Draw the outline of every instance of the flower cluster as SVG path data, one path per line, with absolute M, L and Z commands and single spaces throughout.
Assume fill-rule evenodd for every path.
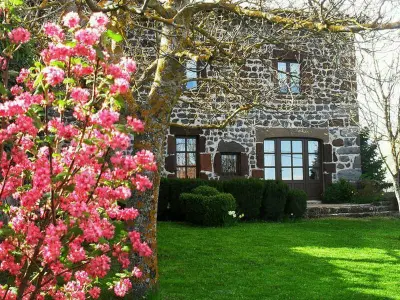
M 43 26 L 43 31 L 50 39 L 48 47 L 41 52 L 42 62 L 29 69 L 22 69 L 16 80 L 18 84 L 11 88 L 10 99 L 0 104 L 0 115 L 5 125 L 0 131 L 0 142 L 10 146 L 1 150 L 0 165 L 1 178 L 0 185 L 0 209 L 10 220 L 3 227 L 0 245 L 0 272 L 7 272 L 12 278 L 9 283 L 0 287 L 0 298 L 5 299 L 43 299 L 49 297 L 56 299 L 98 299 L 102 295 L 97 279 L 106 277 L 111 271 L 112 259 L 120 263 L 123 273 L 109 275 L 110 285 L 118 297 L 123 297 L 132 288 L 132 281 L 142 277 L 142 272 L 130 259 L 132 251 L 141 256 L 152 256 L 152 250 L 136 231 L 128 232 L 124 221 L 134 221 L 140 213 L 137 209 L 120 205 L 132 196 L 132 190 L 144 191 L 153 187 L 148 174 L 157 169 L 154 154 L 144 149 L 134 154 L 126 153 L 131 141 L 130 135 L 144 131 L 144 123 L 133 117 L 128 117 L 124 127 L 115 98 L 129 91 L 131 77 L 136 71 L 136 64 L 131 58 L 123 58 L 116 64 L 107 63 L 108 53 L 94 50 L 110 19 L 104 13 L 95 13 L 90 17 L 87 27 L 81 27 L 79 15 L 73 12 L 64 15 L 63 24 L 69 31 L 68 35 L 58 24 L 48 23 Z M 21 28 L 10 31 L 9 38 L 12 43 L 23 43 L 29 40 L 29 32 Z M 19 202 L 19 206 L 8 206 L 4 200 L 10 196 Z M 67 122 L 64 116 L 67 112 L 74 115 L 76 122 Z M 66 40 L 69 35 L 75 37 L 72 42 Z
M 236 212 L 234 211 L 228 211 L 228 215 L 232 217 L 233 218 L 237 218 L 237 216 Z M 244 217 L 244 214 L 240 214 L 238 217 L 240 219 Z

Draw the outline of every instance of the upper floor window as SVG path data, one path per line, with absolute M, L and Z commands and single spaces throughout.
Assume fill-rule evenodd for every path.
M 193 60 L 189 60 L 187 61 L 186 62 L 186 79 L 189 80 L 186 84 L 186 89 L 190 90 L 191 89 L 196 89 L 198 85 L 197 82 L 198 72 L 197 65 L 197 61 Z
M 231 176 L 240 175 L 240 168 L 239 170 L 240 162 L 240 157 L 239 153 L 221 153 L 221 174 Z
M 283 94 L 300 94 L 300 65 L 298 62 L 290 61 L 278 61 L 278 76 L 279 92 Z
M 176 137 L 176 162 L 177 178 L 196 178 L 197 174 L 197 138 L 194 136 L 190 136 L 188 137 Z

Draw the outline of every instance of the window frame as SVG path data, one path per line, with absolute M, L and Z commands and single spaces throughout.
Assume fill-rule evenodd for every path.
M 192 178 L 194 177 L 188 177 L 188 168 L 195 168 L 195 176 L 194 178 L 198 178 L 199 172 L 199 150 L 198 152 L 199 146 L 199 140 L 198 136 L 194 136 L 190 135 L 186 136 L 182 135 L 176 135 L 175 138 L 175 159 L 176 171 L 175 173 L 177 178 Z M 193 151 L 189 151 L 187 150 L 188 146 L 187 140 L 189 139 L 194 139 L 195 141 L 195 150 Z M 178 150 L 177 143 L 178 138 L 179 139 L 184 139 L 185 141 L 185 150 L 183 151 Z M 188 165 L 188 161 L 187 154 L 190 153 L 194 153 L 195 155 L 195 165 Z M 179 165 L 178 162 L 178 154 L 180 153 L 184 153 L 185 155 L 185 164 L 183 165 Z M 185 177 L 178 177 L 178 168 L 184 168 L 185 170 Z
M 300 95 L 302 92 L 302 82 L 301 78 L 302 70 L 302 65 L 300 61 L 293 59 L 285 59 L 281 60 L 277 60 L 276 63 L 277 77 L 278 93 L 282 95 Z M 296 64 L 299 66 L 298 87 L 298 92 L 293 92 L 292 89 L 292 77 L 291 64 Z M 285 77 L 287 91 L 282 91 L 279 76 L 279 74 L 284 74 L 286 78 Z M 281 63 L 285 64 L 285 72 L 280 71 L 279 68 L 279 64 Z
M 240 176 L 241 174 L 241 153 L 239 152 L 220 152 L 221 162 L 221 175 L 224 176 Z M 223 156 L 225 155 L 229 155 L 233 156 L 233 154 L 236 158 L 236 172 L 234 173 L 227 173 L 223 171 Z
M 185 79 L 192 79 L 194 80 L 186 81 L 186 82 L 184 86 L 184 90 L 187 91 L 196 91 L 199 87 L 198 83 L 198 79 L 203 78 L 207 78 L 207 73 L 206 69 L 208 64 L 204 61 L 200 60 L 187 59 L 189 60 L 186 60 L 184 65 L 185 71 Z M 191 73 L 192 74 L 196 74 L 196 77 L 190 77 L 190 78 L 187 76 L 188 72 L 188 69 Z M 187 84 L 194 82 L 195 86 L 189 88 Z M 194 61 L 193 67 L 195 64 L 195 70 L 194 68 L 189 66 L 189 62 L 190 63 Z

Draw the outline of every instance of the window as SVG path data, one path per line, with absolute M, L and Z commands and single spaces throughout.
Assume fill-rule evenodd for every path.
M 191 89 L 196 89 L 197 87 L 197 80 L 196 80 L 198 76 L 197 63 L 197 61 L 193 60 L 188 60 L 186 63 L 186 76 L 187 80 L 191 80 L 186 83 L 186 89 L 190 90 Z
M 319 180 L 320 174 L 320 168 L 319 145 L 318 141 L 308 141 L 308 175 L 310 180 Z
M 283 140 L 280 142 L 281 154 L 281 174 L 282 180 L 303 180 L 303 141 L 291 140 L 293 141 L 287 140 Z
M 221 171 L 222 175 L 231 175 L 229 176 L 235 175 L 239 175 L 240 157 L 238 153 L 221 153 Z
M 275 141 L 273 140 L 265 140 L 264 143 L 264 179 L 270 180 L 274 180 L 276 179 L 275 158 Z
M 176 137 L 176 155 L 177 177 L 180 178 L 197 178 L 197 137 Z
M 279 93 L 286 94 L 290 93 L 295 94 L 300 94 L 300 65 L 298 62 L 288 61 L 278 61 L 278 73 Z

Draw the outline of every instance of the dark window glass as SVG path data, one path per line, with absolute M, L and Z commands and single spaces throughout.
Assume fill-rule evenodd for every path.
M 223 175 L 239 175 L 239 154 L 233 153 L 221 153 L 221 170 Z
M 278 76 L 279 92 L 285 94 L 291 93 L 294 94 L 300 94 L 300 64 L 296 62 L 280 61 L 278 64 Z
M 319 180 L 320 178 L 320 164 L 319 149 L 319 145 L 318 141 L 308 141 L 308 173 L 309 179 L 314 180 Z
M 176 174 L 178 178 L 197 178 L 197 137 L 176 137 L 176 156 L 177 174 Z

